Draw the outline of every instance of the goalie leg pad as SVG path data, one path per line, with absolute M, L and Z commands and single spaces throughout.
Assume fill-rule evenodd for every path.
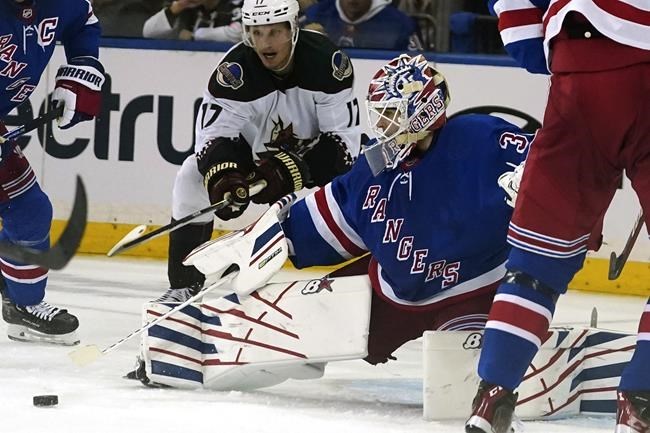
M 336 360 L 359 359 L 366 357 L 371 291 L 368 277 L 358 276 L 334 279 L 326 278 L 286 283 L 269 284 L 247 296 L 240 297 L 235 294 L 189 306 L 148 330 L 142 341 L 143 353 L 147 375 L 152 382 L 178 387 L 203 387 L 221 390 L 258 388 L 273 385 L 289 378 L 313 378 L 322 376 L 323 363 Z M 163 304 L 150 303 L 145 305 L 143 320 L 148 321 L 165 313 L 170 307 Z
M 585 414 L 616 413 L 616 389 L 623 369 L 633 354 L 635 336 L 629 333 L 615 332 L 592 328 L 551 328 L 544 342 L 532 361 L 518 390 L 519 396 L 515 413 L 518 417 L 526 419 L 555 418 Z M 423 344 L 424 367 L 423 400 L 424 418 L 428 420 L 461 419 L 465 418 L 480 379 L 474 374 L 483 342 L 483 333 L 479 331 L 430 331 L 424 333 Z

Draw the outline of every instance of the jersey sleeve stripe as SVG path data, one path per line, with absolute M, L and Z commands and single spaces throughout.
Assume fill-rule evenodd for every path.
M 360 255 L 364 252 L 355 245 L 337 223 L 328 204 L 325 194 L 325 187 L 313 194 L 305 197 L 305 203 L 315 227 L 321 237 L 339 254 L 346 259 Z
M 314 194 L 315 202 L 322 219 L 326 223 L 328 228 L 340 244 L 352 257 L 362 255 L 367 249 L 362 240 L 350 226 L 345 219 L 337 203 L 332 194 L 331 184 L 328 184 Z
M 506 11 L 511 11 L 525 9 L 531 9 L 536 7 L 531 1 L 527 0 L 499 0 L 494 3 L 494 10 L 499 18 L 501 14 Z
M 91 3 L 87 0 L 86 0 L 88 4 L 88 8 L 87 19 L 85 25 L 92 25 L 98 23 L 98 19 L 95 15 L 93 11 Z
M 623 0 L 617 1 L 605 0 L 593 0 L 594 4 L 605 12 L 623 20 L 646 26 L 650 26 L 650 10 L 643 10 L 634 6 Z
M 513 43 L 536 38 L 540 38 L 540 39 L 544 37 L 543 28 L 542 24 L 537 24 L 517 27 L 506 29 L 500 32 L 504 45 L 512 44 Z
M 500 31 L 507 29 L 537 24 L 542 24 L 543 20 L 543 16 L 542 11 L 536 8 L 526 9 L 510 11 L 506 11 L 500 15 L 498 27 Z

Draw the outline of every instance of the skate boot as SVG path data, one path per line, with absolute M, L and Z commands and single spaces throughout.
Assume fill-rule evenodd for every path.
M 476 395 L 472 403 L 472 414 L 465 425 L 465 433 L 509 433 L 513 432 L 512 423 L 513 415 L 518 395 L 499 386 L 493 385 L 481 381 Z
M 77 318 L 65 310 L 51 305 L 44 301 L 36 305 L 18 306 L 12 302 L 5 296 L 2 303 L 2 314 L 4 321 L 8 323 L 8 337 L 12 340 L 30 342 L 42 342 L 66 345 L 75 345 L 80 342 L 75 332 L 79 325 Z
M 197 284 L 193 286 L 180 288 L 168 288 L 166 292 L 161 296 L 153 301 L 157 303 L 182 303 L 189 299 L 201 290 L 202 286 Z
M 641 392 L 617 391 L 617 420 L 615 433 L 650 433 L 650 392 Z
M 168 385 L 160 384 L 152 381 L 147 377 L 146 372 L 145 364 L 143 359 L 138 356 L 136 359 L 136 364 L 133 370 L 127 373 L 123 378 L 133 380 L 138 380 L 144 385 L 151 388 L 168 388 Z

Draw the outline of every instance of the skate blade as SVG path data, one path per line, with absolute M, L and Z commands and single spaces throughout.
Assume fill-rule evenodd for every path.
M 73 346 L 79 344 L 80 340 L 75 331 L 65 334 L 47 334 L 39 332 L 24 326 L 9 324 L 7 331 L 8 337 L 10 340 L 23 342 L 36 343 L 43 343 L 68 346 Z
M 86 366 L 100 358 L 103 354 L 101 350 L 95 345 L 88 345 L 76 349 L 68 354 L 72 361 L 78 366 Z

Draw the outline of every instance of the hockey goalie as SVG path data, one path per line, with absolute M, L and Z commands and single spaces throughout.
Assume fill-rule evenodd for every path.
M 447 82 L 422 56 L 401 55 L 380 69 L 371 80 L 367 101 L 370 125 L 375 135 L 351 170 L 304 199 L 291 204 L 291 195 L 271 207 L 256 223 L 222 238 L 207 242 L 190 253 L 183 263 L 204 273 L 208 281 L 193 303 L 148 330 L 142 341 L 142 362 L 135 375 L 146 384 L 223 390 L 260 388 L 293 379 L 321 377 L 326 363 L 346 359 L 363 359 L 371 364 L 387 362 L 401 345 L 430 331 L 454 337 L 456 342 L 483 328 L 498 283 L 505 274 L 505 262 L 509 251 L 506 234 L 517 187 L 517 176 L 533 137 L 503 119 L 488 115 L 463 115 L 447 121 L 446 110 L 450 100 Z M 347 263 L 323 278 L 269 284 L 269 280 L 284 264 L 288 257 L 296 268 Z M 143 318 L 147 322 L 168 312 L 176 303 L 146 303 Z M 471 356 L 457 366 L 465 377 L 473 369 Z M 474 384 L 471 379 L 460 377 L 455 385 Z M 584 334 L 572 349 L 587 345 Z M 461 353 L 464 346 L 446 343 Z M 566 350 L 558 343 L 551 350 Z M 568 374 L 579 374 L 578 366 Z

